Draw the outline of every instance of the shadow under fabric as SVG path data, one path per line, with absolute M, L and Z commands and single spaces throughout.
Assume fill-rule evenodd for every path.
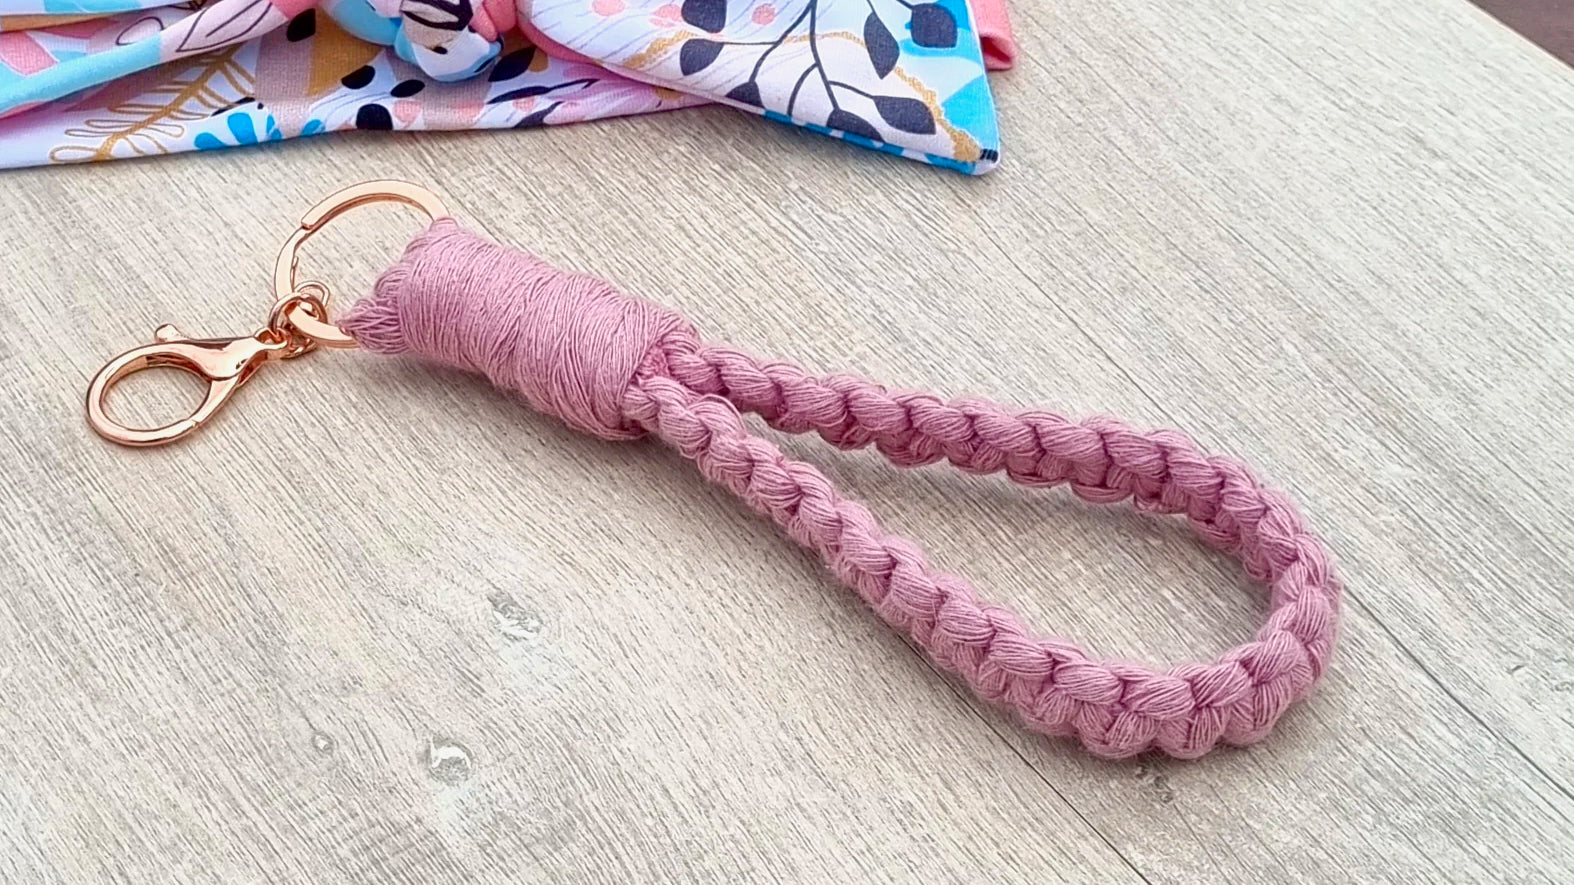
M 435 130 L 525 128 L 720 103 L 871 148 L 971 174 L 985 173 L 999 161 L 999 137 L 986 69 L 1007 69 L 1017 54 L 1002 0 L 522 0 L 430 0 L 217 0 L 177 3 L 160 0 L 0 0 L 0 167 L 82 162 L 239 146 L 344 130 Z

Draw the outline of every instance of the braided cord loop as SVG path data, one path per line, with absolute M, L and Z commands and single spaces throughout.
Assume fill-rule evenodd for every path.
M 690 324 L 668 309 L 618 291 L 601 280 L 556 269 L 527 254 L 490 243 L 443 219 L 415 239 L 402 258 L 340 323 L 365 349 L 387 353 L 411 352 L 480 373 L 582 431 L 611 440 L 654 434 L 694 461 L 709 480 L 724 486 L 820 556 L 844 583 L 943 667 L 961 675 L 981 698 L 1013 708 L 1031 729 L 1074 738 L 1099 757 L 1120 758 L 1155 749 L 1183 759 L 1200 756 L 1220 743 L 1249 744 L 1266 736 L 1289 705 L 1307 695 L 1324 671 L 1334 644 L 1342 592 L 1329 552 L 1284 495 L 1263 486 L 1242 463 L 1205 453 L 1176 431 L 1138 431 L 1110 417 L 1075 421 L 1049 412 L 1014 412 L 979 398 L 950 401 L 922 392 L 895 392 L 853 375 L 814 375 L 786 362 L 764 362 L 724 345 L 702 343 Z M 886 533 L 865 506 L 842 495 L 824 474 L 747 429 L 740 413 L 754 413 L 783 433 L 814 432 L 843 450 L 873 446 L 895 465 L 912 467 L 944 460 L 971 474 L 1000 474 L 1031 488 L 1067 485 L 1078 498 L 1101 505 L 1128 501 L 1145 514 L 1184 516 L 1200 539 L 1241 560 L 1249 575 L 1270 588 L 1269 617 L 1253 639 L 1209 662 L 1158 669 L 1132 663 L 1096 660 L 1066 640 L 1036 636 L 1011 610 L 986 602 L 965 579 L 934 569 L 914 543 Z

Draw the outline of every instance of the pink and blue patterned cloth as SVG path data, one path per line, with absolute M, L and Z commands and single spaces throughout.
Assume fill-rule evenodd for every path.
M 344 130 L 499 129 L 547 125 L 721 103 L 872 148 L 977 175 L 999 161 L 999 138 L 986 68 L 1007 68 L 1016 54 L 1001 0 L 404 0 L 0 0 L 0 167 L 82 162 L 246 145 Z

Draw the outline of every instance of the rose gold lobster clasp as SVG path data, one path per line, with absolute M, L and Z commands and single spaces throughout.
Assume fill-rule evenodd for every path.
M 95 375 L 87 392 L 86 413 L 91 429 L 110 441 L 129 446 L 155 446 L 179 440 L 204 425 L 264 363 L 276 359 L 291 359 L 319 347 L 355 347 L 355 339 L 329 320 L 329 287 L 317 282 L 295 282 L 298 252 L 303 243 L 340 214 L 371 202 L 400 202 L 422 210 L 432 219 L 446 216 L 446 211 L 435 194 L 408 182 L 389 180 L 362 183 L 333 194 L 308 212 L 279 254 L 274 275 L 275 300 L 266 325 L 247 337 L 200 339 L 186 337 L 170 324 L 155 331 L 155 343 L 132 349 L 114 358 Z M 204 399 L 188 417 L 161 427 L 146 429 L 129 427 L 110 417 L 105 405 L 110 390 L 127 376 L 152 368 L 173 368 L 195 374 L 209 385 Z
M 129 350 L 107 363 L 92 380 L 87 395 L 88 424 L 100 435 L 116 443 L 133 446 L 153 446 L 175 441 L 195 431 L 210 419 L 247 380 L 269 359 L 292 357 L 305 350 L 286 337 L 276 338 L 265 330 L 250 336 L 226 339 L 194 339 L 186 337 L 172 325 L 164 325 L 155 331 L 155 343 Z M 200 405 L 186 418 L 157 428 L 143 429 L 129 427 L 111 417 L 104 406 L 111 387 L 134 373 L 153 368 L 175 368 L 196 375 L 208 383 L 207 393 Z
M 90 383 L 86 400 L 87 420 L 94 431 L 110 441 L 129 446 L 154 446 L 176 441 L 201 428 L 265 362 L 291 359 L 314 350 L 319 343 L 294 326 L 289 317 L 300 316 L 326 322 L 326 287 L 310 280 L 272 306 L 267 325 L 250 335 L 231 338 L 191 338 L 167 323 L 154 331 L 155 342 L 122 353 L 103 366 Z M 105 404 L 111 389 L 132 374 L 154 368 L 173 368 L 196 375 L 209 385 L 204 399 L 188 417 L 160 427 L 146 429 L 129 427 L 110 416 Z

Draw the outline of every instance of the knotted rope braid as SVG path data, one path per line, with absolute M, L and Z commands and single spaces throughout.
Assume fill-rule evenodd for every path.
M 963 677 L 983 699 L 1013 708 L 1029 727 L 1046 734 L 1075 736 L 1099 757 L 1127 757 L 1153 748 L 1183 758 L 1199 757 L 1220 742 L 1246 744 L 1264 738 L 1290 704 L 1306 696 L 1326 668 L 1335 637 L 1341 592 L 1329 552 L 1283 495 L 1265 487 L 1238 461 L 1202 452 L 1180 432 L 1135 430 L 1108 417 L 1075 421 L 1047 412 L 1013 412 L 981 399 L 946 401 L 927 393 L 897 392 L 849 375 L 816 376 L 786 362 L 765 363 L 725 346 L 703 343 L 688 322 L 661 306 L 619 292 L 604 281 L 555 269 L 530 255 L 493 244 L 442 218 L 414 239 L 404 255 L 340 323 L 364 348 L 381 353 L 411 353 L 479 373 L 580 430 L 609 440 L 655 435 L 694 461 L 707 478 L 727 488 L 820 556 L 842 581 L 939 664 Z M 1161 671 L 1137 664 L 1094 660 L 1068 641 L 1034 636 L 1012 611 L 984 602 L 966 580 L 934 569 L 914 543 L 885 533 L 865 506 L 844 497 L 816 467 L 786 457 L 773 443 L 748 431 L 739 412 L 757 413 L 774 428 L 790 433 L 814 432 L 841 449 L 874 446 L 895 465 L 918 466 L 944 459 L 966 472 L 1005 475 L 1025 487 L 1067 486 L 1086 502 L 1109 504 L 1129 499 L 1143 513 L 1183 515 L 1203 541 L 1240 559 L 1250 575 L 1270 588 L 1270 614 L 1255 638 L 1208 663 L 1189 663 Z

